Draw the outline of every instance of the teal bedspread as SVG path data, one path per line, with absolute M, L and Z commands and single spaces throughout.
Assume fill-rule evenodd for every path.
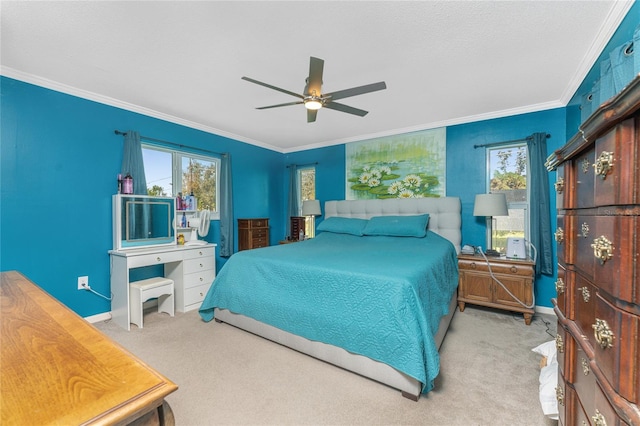
M 324 232 L 313 239 L 301 242 L 238 252 L 229 259 L 220 271 L 200 308 L 200 315 L 206 321 L 213 320 L 215 307 L 230 310 L 311 340 L 324 342 L 387 364 L 423 383 L 423 394 L 432 389 L 433 381 L 439 372 L 439 357 L 434 339 L 441 316 L 448 314 L 448 304 L 457 286 L 458 278 L 456 251 L 449 241 L 432 232 L 423 238 L 379 236 L 357 236 Z

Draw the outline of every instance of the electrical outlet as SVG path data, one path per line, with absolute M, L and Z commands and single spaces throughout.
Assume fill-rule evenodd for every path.
M 78 279 L 78 290 L 86 290 L 90 288 L 89 285 L 89 277 L 87 276 L 79 276 Z

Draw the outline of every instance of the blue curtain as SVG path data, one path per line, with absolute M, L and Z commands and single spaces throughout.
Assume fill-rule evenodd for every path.
M 286 234 L 290 237 L 291 227 L 290 225 L 291 221 L 291 217 L 295 217 L 300 215 L 299 196 L 298 179 L 297 172 L 298 170 L 297 166 L 293 164 L 289 166 L 289 180 L 288 209 L 287 230 Z
M 224 153 L 221 158 L 220 183 L 220 197 L 219 204 L 221 241 L 220 248 L 220 257 L 229 257 L 233 254 L 234 244 L 233 216 L 232 185 L 231 160 L 229 153 Z
M 546 141 L 547 137 L 546 133 L 535 133 L 527 139 L 527 144 L 531 170 L 530 173 L 530 229 L 531 233 L 530 238 L 531 242 L 537 250 L 538 254 L 536 265 L 536 275 L 544 274 L 549 275 L 553 274 L 552 240 L 551 233 L 550 208 L 550 200 L 548 178 L 548 172 L 544 165 L 547 155 Z
M 128 130 L 124 136 L 123 157 L 121 171 L 123 179 L 128 172 L 133 178 L 133 193 L 139 195 L 148 195 L 146 182 L 140 137 L 139 132 Z

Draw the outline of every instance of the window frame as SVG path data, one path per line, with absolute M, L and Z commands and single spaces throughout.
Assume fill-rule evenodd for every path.
M 302 177 L 304 172 L 311 170 L 313 170 L 314 178 L 313 192 L 314 198 L 312 199 L 316 199 L 316 169 L 314 165 L 308 166 L 302 166 L 298 167 L 297 172 L 298 203 L 299 209 L 299 213 L 301 216 L 303 202 L 307 200 L 304 196 Z M 314 235 L 315 227 L 315 217 L 305 217 L 305 235 Z
M 217 157 L 209 155 L 196 153 L 186 150 L 179 150 L 167 147 L 143 142 L 141 145 L 142 149 L 146 149 L 165 152 L 171 155 L 171 171 L 172 175 L 170 192 L 172 197 L 176 197 L 181 192 L 185 195 L 182 189 L 182 162 L 183 158 L 190 158 L 203 161 L 211 162 L 215 164 L 215 170 L 216 180 L 215 190 L 216 210 L 210 210 L 210 220 L 220 220 L 220 214 L 218 206 L 220 198 L 220 184 L 219 173 L 221 165 L 221 159 Z
M 528 147 L 526 142 L 510 142 L 512 143 L 497 144 L 493 144 L 485 149 L 486 163 L 486 193 L 491 193 L 491 187 L 492 173 L 491 164 L 491 152 L 494 151 L 512 148 L 524 148 L 526 155 L 526 201 L 521 201 L 509 202 L 507 199 L 507 208 L 510 210 L 515 210 L 520 209 L 524 210 L 524 238 L 526 241 L 530 241 L 530 205 L 531 201 L 530 194 L 530 185 L 531 179 L 530 174 L 531 168 Z M 490 241 L 492 237 L 491 233 L 493 229 L 487 228 L 486 231 L 486 241 Z

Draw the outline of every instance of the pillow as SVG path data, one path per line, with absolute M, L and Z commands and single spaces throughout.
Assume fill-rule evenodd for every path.
M 368 222 L 366 219 L 339 217 L 331 217 L 322 221 L 317 228 L 317 232 L 329 232 L 354 235 L 359 236 L 363 236 L 363 231 Z
M 378 236 L 425 237 L 429 218 L 428 214 L 405 216 L 376 216 L 371 218 L 364 230 L 364 235 Z

